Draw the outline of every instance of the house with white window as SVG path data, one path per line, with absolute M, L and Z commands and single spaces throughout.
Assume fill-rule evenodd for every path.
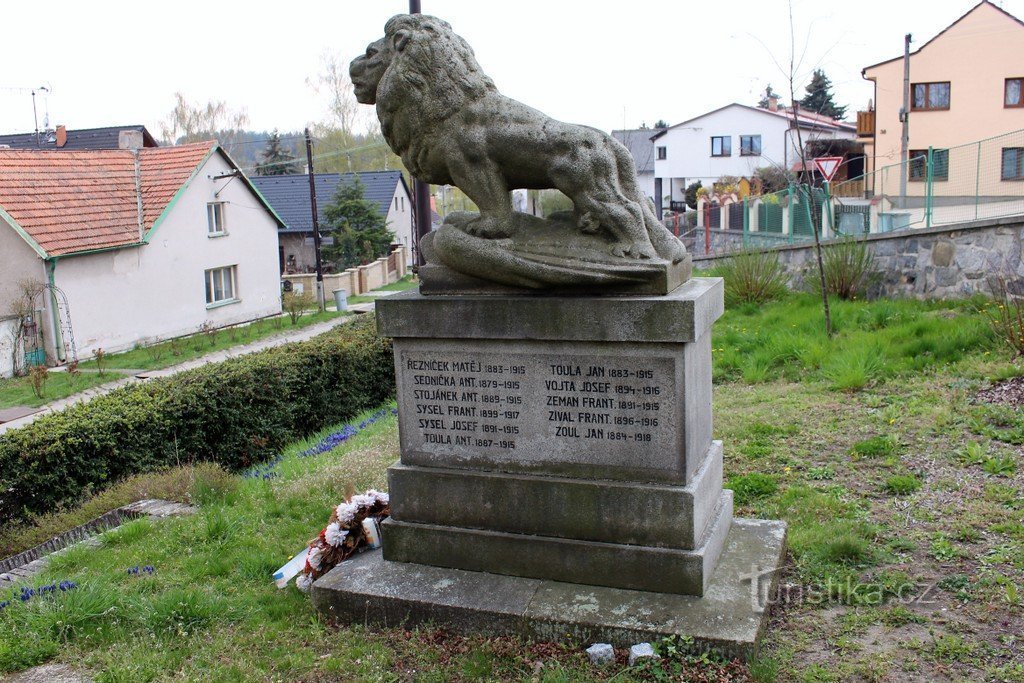
M 655 148 L 654 177 L 656 193 L 661 195 L 663 209 L 683 210 L 685 187 L 697 181 L 709 188 L 722 177 L 729 176 L 751 180 L 756 170 L 762 167 L 777 167 L 791 170 L 800 160 L 799 143 L 819 139 L 856 139 L 855 125 L 835 121 L 830 118 L 798 109 L 795 118 L 791 109 L 762 108 L 733 103 L 673 125 L 651 136 Z
M 179 146 L 88 151 L 0 150 L 0 352 L 14 359 L 0 368 L 23 365 L 18 356 L 26 349 L 12 347 L 19 326 L 31 325 L 32 335 L 19 344 L 44 348 L 51 364 L 92 356 L 99 349 L 114 353 L 138 344 L 194 333 L 202 326 L 223 327 L 281 313 L 277 232 L 282 222 L 233 161 L 214 141 Z M 31 299 L 30 311 L 24 310 L 26 298 Z

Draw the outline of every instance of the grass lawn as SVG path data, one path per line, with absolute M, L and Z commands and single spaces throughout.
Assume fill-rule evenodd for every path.
M 127 376 L 115 370 L 157 370 L 191 360 L 209 353 L 256 341 L 273 335 L 285 333 L 338 317 L 338 313 L 329 310 L 324 312 L 307 312 L 294 325 L 285 317 L 259 320 L 253 323 L 199 333 L 189 336 L 106 356 L 102 364 L 103 374 L 95 359 L 81 362 L 79 366 L 81 372 L 75 377 L 63 371 L 49 373 L 41 398 L 36 396 L 28 376 L 0 380 L 0 408 L 19 406 L 37 407 L 99 385 Z
M 414 274 L 408 274 L 396 282 L 385 285 L 371 292 L 361 295 L 350 296 L 347 300 L 349 304 L 353 304 L 368 303 L 376 300 L 378 296 L 374 295 L 374 292 L 389 291 L 404 291 L 418 286 L 419 282 Z
M 790 556 L 760 658 L 748 666 L 676 655 L 644 667 L 591 668 L 577 643 L 527 643 L 512 639 L 460 638 L 439 630 L 332 628 L 317 620 L 307 598 L 292 588 L 277 591 L 268 576 L 322 527 L 349 482 L 359 489 L 386 485 L 385 468 L 399 456 L 395 419 L 388 416 L 323 456 L 298 457 L 317 437 L 291 446 L 270 479 L 246 479 L 207 468 L 190 474 L 189 497 L 201 506 L 198 515 L 158 522 L 135 521 L 105 535 L 101 548 L 73 550 L 56 558 L 35 585 L 71 579 L 78 588 L 14 603 L 0 612 L 0 672 L 15 671 L 45 661 L 62 661 L 93 672 L 96 681 L 197 680 L 278 680 L 457 681 L 490 680 L 584 681 L 595 680 L 923 681 L 1024 680 L 1024 461 L 1024 410 L 974 401 L 990 381 L 1023 374 L 968 305 L 886 302 L 836 304 L 838 335 L 831 343 L 822 338 L 820 313 L 810 300 L 798 295 L 757 309 L 731 309 L 715 328 L 715 435 L 725 441 L 727 485 L 736 491 L 737 515 L 782 518 L 790 523 Z M 134 566 L 152 566 L 153 573 L 128 574 Z

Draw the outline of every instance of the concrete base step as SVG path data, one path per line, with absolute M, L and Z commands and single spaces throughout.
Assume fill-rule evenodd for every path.
M 589 541 L 404 522 L 388 518 L 382 526 L 384 557 L 388 561 L 407 562 L 477 571 L 663 593 L 702 595 L 710 580 L 732 521 L 732 491 L 724 490 L 714 518 L 697 549 L 689 550 Z

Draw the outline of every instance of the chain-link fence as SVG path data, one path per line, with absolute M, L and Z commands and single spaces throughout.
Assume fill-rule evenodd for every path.
M 812 241 L 815 224 L 824 238 L 957 224 L 982 219 L 1024 215 L 1024 130 L 1017 131 L 952 148 L 911 149 L 908 162 L 885 166 L 867 174 L 827 186 L 795 184 L 780 192 L 748 197 L 732 204 L 706 206 L 699 212 L 700 222 L 692 240 L 693 254 L 699 255 Z

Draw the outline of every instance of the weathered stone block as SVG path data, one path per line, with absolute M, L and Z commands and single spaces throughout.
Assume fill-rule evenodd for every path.
M 607 643 L 595 643 L 585 650 L 592 665 L 600 666 L 613 663 L 615 660 L 615 654 L 613 646 Z
M 710 580 L 732 521 L 732 491 L 724 490 L 716 514 L 697 549 L 687 550 L 586 541 L 445 526 L 408 523 L 389 518 L 382 526 L 384 558 L 389 561 L 418 563 L 475 571 L 629 589 L 691 595 L 702 595 Z
M 395 464 L 388 471 L 393 517 L 396 521 L 470 528 L 483 528 L 505 532 L 624 544 L 685 549 L 692 549 L 702 537 L 715 512 L 722 487 L 722 443 L 714 442 L 703 465 L 688 486 L 675 486 L 488 472 L 475 472 Z
M 931 251 L 932 258 L 932 262 L 935 266 L 946 267 L 951 264 L 955 253 L 955 245 L 950 241 L 946 240 L 942 240 L 936 242 Z
M 464 339 L 563 340 L 609 342 L 690 342 L 701 338 L 723 311 L 723 284 L 721 278 L 693 278 L 666 296 L 608 296 L 604 297 L 516 296 L 425 296 L 414 290 L 378 300 L 376 306 L 378 325 L 382 334 L 393 338 Z

